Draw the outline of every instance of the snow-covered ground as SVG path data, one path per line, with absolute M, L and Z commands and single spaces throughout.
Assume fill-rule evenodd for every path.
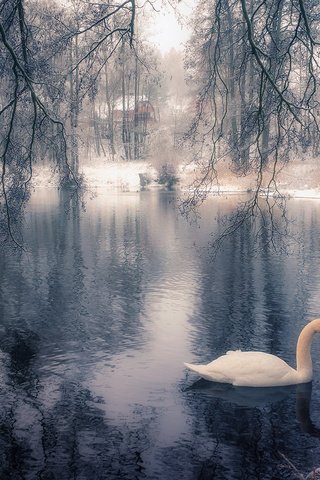
M 132 161 L 133 162 L 115 162 L 91 166 L 85 166 L 81 169 L 81 173 L 84 175 L 86 183 L 91 187 L 102 187 L 112 189 L 119 189 L 122 191 L 135 191 L 140 190 L 140 175 L 147 177 L 153 182 L 157 177 L 157 172 L 149 163 Z
M 287 197 L 298 198 L 320 198 L 320 168 L 314 159 L 307 159 L 303 160 L 297 159 L 289 162 L 277 170 L 275 177 L 275 182 L 272 181 L 273 175 L 273 168 L 266 169 L 263 173 L 263 178 L 261 184 L 261 195 L 283 195 Z M 238 175 L 232 171 L 229 163 L 220 163 L 217 167 L 217 182 L 214 182 L 209 191 L 213 194 L 219 195 L 228 194 L 238 194 L 245 193 L 256 190 L 259 179 L 252 174 L 246 175 Z M 197 175 L 196 169 L 188 166 L 182 175 L 182 180 L 181 184 L 185 189 Z
M 86 184 L 91 188 L 100 188 L 123 191 L 139 191 L 141 186 L 141 175 L 151 181 L 149 189 L 160 185 L 156 183 L 158 172 L 149 162 L 137 161 L 126 162 L 122 161 L 108 162 L 97 159 L 90 164 L 82 166 L 80 172 L 84 176 Z M 297 198 L 320 198 L 320 170 L 314 162 L 309 161 L 289 162 L 277 176 L 277 191 L 287 196 Z M 211 194 L 239 194 L 254 190 L 256 185 L 256 178 L 252 176 L 238 176 L 231 171 L 227 164 L 220 166 L 218 170 L 219 183 L 212 186 L 210 190 Z M 39 166 L 34 170 L 33 187 L 56 187 L 58 183 L 58 176 L 48 167 Z M 189 190 L 192 183 L 197 174 L 196 166 L 192 165 L 180 166 L 177 170 L 177 174 L 180 180 L 179 187 L 183 190 Z M 267 171 L 264 175 L 262 194 L 267 191 L 271 173 Z M 269 188 L 269 195 L 275 190 L 272 183 Z
M 157 171 L 147 162 L 104 162 L 95 162 L 90 165 L 85 165 L 80 168 L 80 172 L 84 177 L 85 183 L 91 188 L 97 188 L 101 187 L 107 189 L 116 189 L 122 191 L 135 191 L 140 190 L 140 174 L 154 182 L 157 177 Z M 58 175 L 48 167 L 40 166 L 34 169 L 33 182 L 33 187 L 58 187 Z

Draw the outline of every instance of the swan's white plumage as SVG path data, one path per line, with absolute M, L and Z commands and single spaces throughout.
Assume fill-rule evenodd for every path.
M 239 351 L 231 351 L 206 365 L 199 365 L 185 364 L 189 369 L 194 371 L 204 378 L 222 383 L 229 383 L 236 386 L 273 386 L 275 381 L 275 369 L 277 373 L 277 385 L 291 385 L 297 372 L 278 357 L 273 355 L 261 352 L 243 352 Z
M 185 363 L 187 368 L 197 373 L 205 379 L 222 383 L 228 383 L 237 386 L 265 387 L 290 385 L 308 382 L 312 380 L 312 363 L 310 353 L 310 348 L 313 334 L 320 331 L 320 320 L 314 320 L 304 327 L 299 337 L 297 345 L 297 370 L 291 367 L 284 361 L 277 356 L 262 352 L 254 352 L 231 351 L 211 362 L 205 365 L 197 365 Z

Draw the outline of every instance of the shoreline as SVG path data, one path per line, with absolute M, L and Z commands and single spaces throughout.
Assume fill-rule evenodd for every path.
M 101 161 L 90 165 L 83 165 L 79 173 L 84 176 L 85 183 L 89 189 L 103 189 L 107 191 L 121 193 L 130 192 L 132 193 L 141 191 L 166 189 L 164 185 L 158 183 L 156 180 L 159 174 L 155 168 L 147 161 L 103 163 Z M 250 186 L 250 178 L 238 177 L 233 176 L 228 172 L 223 171 L 221 175 L 220 186 L 212 186 L 209 190 L 204 189 L 201 191 L 209 196 L 247 195 L 254 190 L 253 181 Z M 302 188 L 279 181 L 280 188 L 276 191 L 269 188 L 269 198 L 283 197 L 286 199 L 320 199 L 320 187 L 306 184 L 306 182 L 315 183 L 315 177 L 309 178 L 304 175 L 303 178 L 305 183 Z M 32 189 L 45 188 L 58 188 L 58 175 L 48 166 L 39 166 L 35 169 L 32 181 Z M 176 169 L 179 181 L 175 189 L 184 193 L 193 192 L 192 183 L 195 177 L 195 170 L 190 171 L 188 168 L 181 166 Z M 262 187 L 259 194 L 260 197 L 266 197 L 268 193 L 268 188 Z M 149 180 L 148 184 L 142 187 L 141 182 L 141 176 L 145 176 Z M 236 180 L 240 185 L 235 186 L 232 180 Z

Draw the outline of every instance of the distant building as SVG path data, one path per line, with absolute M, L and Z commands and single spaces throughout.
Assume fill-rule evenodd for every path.
M 143 97 L 139 97 L 135 103 L 135 95 L 131 95 L 126 97 L 123 106 L 123 99 L 121 98 L 117 99 L 114 106 L 114 122 L 122 122 L 124 114 L 127 121 L 132 122 L 137 121 L 137 123 L 147 122 L 151 121 L 152 122 L 156 121 L 155 109 L 154 108 L 150 101 Z
M 135 95 L 130 95 L 125 97 L 123 106 L 123 98 L 118 98 L 115 102 L 113 109 L 113 121 L 116 123 L 122 123 L 124 115 L 127 122 L 133 123 L 136 120 L 137 123 L 151 123 L 156 121 L 156 115 L 155 110 L 153 106 L 149 100 L 142 96 L 138 97 L 136 102 Z M 102 120 L 108 117 L 108 109 L 107 105 L 104 101 L 95 109 L 100 119 Z

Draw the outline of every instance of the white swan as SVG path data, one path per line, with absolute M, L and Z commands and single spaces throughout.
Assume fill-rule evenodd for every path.
M 296 351 L 296 358 L 297 368 L 296 370 L 291 367 L 284 361 L 278 357 L 273 355 L 261 352 L 254 352 L 230 351 L 208 364 L 204 365 L 184 364 L 187 368 L 197 373 L 202 377 L 208 380 L 223 383 L 227 383 L 237 386 L 260 387 L 282 386 L 298 384 L 310 382 L 313 376 L 313 371 L 311 355 L 311 344 L 314 333 L 320 333 L 320 319 L 316 319 L 307 324 L 302 330 L 298 339 Z

